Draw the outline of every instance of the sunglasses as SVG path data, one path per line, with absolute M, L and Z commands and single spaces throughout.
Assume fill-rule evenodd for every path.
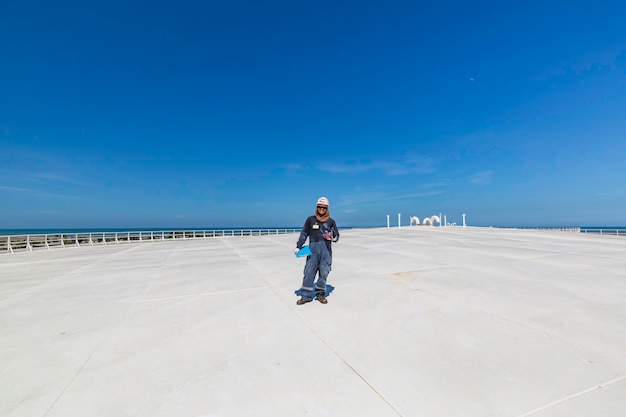
M 321 206 L 317 206 L 317 209 L 322 209 L 327 210 L 327 207 Z

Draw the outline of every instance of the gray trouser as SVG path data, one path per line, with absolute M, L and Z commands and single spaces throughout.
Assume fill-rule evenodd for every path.
M 306 263 L 304 269 L 304 276 L 301 291 L 302 298 L 306 300 L 311 300 L 319 293 L 325 294 L 326 288 L 326 279 L 331 270 L 332 258 L 332 254 L 328 249 L 325 242 L 322 241 L 318 242 L 310 242 L 309 247 L 311 251 L 311 255 L 307 257 Z M 319 272 L 317 281 L 315 281 L 315 276 Z

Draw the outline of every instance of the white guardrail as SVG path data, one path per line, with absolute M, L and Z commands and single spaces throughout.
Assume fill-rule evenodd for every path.
M 583 228 L 585 229 L 581 229 L 581 233 L 590 234 L 609 235 L 622 236 L 626 236 L 626 230 L 624 229 L 614 229 L 592 228 Z
M 611 236 L 626 236 L 626 229 L 622 228 L 592 228 L 570 227 L 521 227 L 518 229 L 526 230 L 549 231 L 560 231 L 580 233 L 587 234 L 593 234 Z
M 301 229 L 281 228 L 283 229 L 242 229 L 220 230 L 187 230 L 108 232 L 88 232 L 66 233 L 13 235 L 0 236 L 0 253 L 13 253 L 17 251 L 30 251 L 44 249 L 87 246 L 158 241 L 213 238 L 222 237 L 275 235 L 299 233 Z
M 539 231 L 560 231 L 580 233 L 587 234 L 591 234 L 621 236 L 626 236 L 626 228 L 593 228 L 571 227 L 502 227 L 500 228 L 509 229 L 534 230 Z

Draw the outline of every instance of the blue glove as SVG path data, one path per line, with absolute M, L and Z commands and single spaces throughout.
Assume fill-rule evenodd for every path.
M 296 248 L 294 251 L 296 257 L 310 256 L 311 254 L 310 248 L 308 246 L 304 246 L 301 248 Z
M 294 254 L 296 254 L 297 255 L 300 250 L 301 249 L 296 247 L 294 250 Z

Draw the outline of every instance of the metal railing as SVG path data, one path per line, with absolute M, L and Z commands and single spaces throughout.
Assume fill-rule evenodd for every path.
M 626 230 L 624 229 L 614 229 L 592 228 L 583 228 L 585 229 L 581 229 L 581 233 L 590 234 L 608 235 L 621 236 L 626 236 Z
M 275 235 L 300 233 L 300 229 L 282 228 L 284 229 L 235 229 L 213 230 L 181 230 L 159 231 L 134 231 L 112 232 L 88 232 L 66 233 L 10 235 L 0 236 L 0 253 L 13 253 L 17 251 L 31 251 L 43 249 L 88 246 L 159 241 L 214 238 L 223 237 Z
M 626 236 L 626 229 L 622 228 L 594 228 L 572 227 L 520 227 L 519 229 L 527 230 L 548 231 L 560 231 L 573 232 L 587 234 L 592 234 L 614 236 Z
M 551 231 L 566 232 L 570 232 L 581 233 L 581 227 L 496 227 L 502 229 L 514 229 L 519 230 L 542 231 Z

